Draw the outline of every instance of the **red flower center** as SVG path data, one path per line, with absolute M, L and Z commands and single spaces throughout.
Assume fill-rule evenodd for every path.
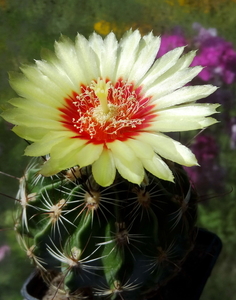
M 81 93 L 79 94 L 73 92 L 72 95 L 65 99 L 66 104 L 64 108 L 60 108 L 63 126 L 76 133 L 75 137 L 86 139 L 95 144 L 109 142 L 117 139 L 124 140 L 133 136 L 137 135 L 140 131 L 149 126 L 149 122 L 157 115 L 152 113 L 153 107 L 149 102 L 151 98 L 143 97 L 141 91 L 141 87 L 135 89 L 133 83 L 126 82 L 120 79 L 113 86 L 109 80 L 104 81 L 99 79 L 98 81 L 94 81 L 88 86 L 81 85 Z

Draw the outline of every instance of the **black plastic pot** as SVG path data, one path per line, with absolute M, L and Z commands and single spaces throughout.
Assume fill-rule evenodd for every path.
M 178 275 L 168 282 L 168 284 L 158 289 L 158 291 L 148 300 L 199 300 L 200 297 L 213 268 L 220 253 L 222 248 L 222 243 L 218 236 L 210 232 L 200 228 L 197 237 L 195 247 L 188 256 L 182 267 L 182 268 Z M 21 291 L 22 295 L 25 300 L 41 300 L 47 291 L 47 287 L 38 272 L 33 272 L 26 281 Z

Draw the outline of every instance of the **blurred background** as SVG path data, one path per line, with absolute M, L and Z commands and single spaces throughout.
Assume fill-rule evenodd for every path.
M 8 83 L 8 71 L 17 71 L 22 64 L 30 64 L 35 59 L 40 59 L 40 52 L 44 47 L 53 50 L 54 41 L 62 34 L 67 35 L 73 39 L 78 31 L 87 37 L 94 31 L 102 35 L 108 34 L 112 30 L 119 39 L 128 28 L 139 29 L 143 35 L 152 30 L 157 35 L 162 35 L 162 43 L 158 56 L 178 46 L 187 45 L 186 50 L 199 49 L 193 65 L 201 64 L 206 67 L 193 82 L 197 84 L 211 83 L 221 87 L 215 94 L 204 101 L 214 103 L 221 103 L 221 114 L 217 115 L 219 123 L 201 133 L 193 132 L 179 136 L 179 140 L 192 148 L 199 161 L 201 168 L 191 168 L 187 170 L 199 194 L 199 215 L 198 226 L 205 228 L 217 234 L 223 242 L 223 250 L 202 295 L 201 300 L 236 300 L 236 258 L 235 254 L 236 242 L 236 133 L 236 0 L 85 0 L 0 0 L 0 109 L 7 107 L 6 101 L 15 96 Z M 29 160 L 22 155 L 27 144 L 11 131 L 11 125 L 0 119 L 0 171 L 13 177 L 0 173 L 0 300 L 21 300 L 20 290 L 23 283 L 33 269 L 28 260 L 24 251 L 18 246 L 14 232 L 14 219 L 15 199 L 19 180 Z

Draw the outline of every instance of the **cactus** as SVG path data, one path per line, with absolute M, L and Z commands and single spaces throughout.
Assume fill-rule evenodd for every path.
M 201 67 L 189 67 L 195 55 L 195 51 L 182 55 L 185 47 L 178 47 L 156 60 L 156 54 L 160 45 L 160 38 L 150 33 L 142 38 L 139 32 L 129 30 L 119 43 L 112 32 L 104 39 L 94 33 L 88 40 L 78 34 L 75 43 L 65 37 L 55 44 L 55 55 L 44 51 L 43 60 L 37 61 L 35 66 L 25 66 L 21 68 L 23 74 L 10 74 L 10 84 L 21 97 L 10 100 L 11 108 L 3 112 L 3 118 L 16 125 L 12 131 L 30 142 L 24 153 L 34 158 L 21 179 L 17 197 L 19 204 L 15 227 L 20 244 L 50 287 L 45 299 L 109 299 L 136 300 L 146 298 L 153 290 L 157 290 L 180 271 L 183 262 L 194 245 L 197 197 L 182 167 L 197 165 L 197 160 L 191 150 L 163 133 L 205 128 L 217 122 L 211 115 L 217 112 L 218 104 L 194 103 L 199 99 L 206 97 L 215 91 L 216 87 L 210 85 L 196 86 L 186 85 L 201 71 Z
M 55 285 L 53 294 L 70 295 L 71 299 L 143 299 L 146 294 L 164 284 L 181 270 L 181 265 L 194 245 L 197 197 L 191 186 L 183 169 L 177 164 L 171 165 L 176 178 L 175 183 L 160 180 L 148 172 L 141 185 L 130 183 L 117 174 L 114 183 L 108 187 L 101 187 L 95 182 L 89 166 L 81 169 L 77 166 L 59 173 L 51 177 L 45 177 L 39 174 L 43 159 L 37 159 L 30 164 L 21 180 L 18 196 L 20 203 L 17 215 L 16 230 L 20 243 L 25 250 L 27 255 L 48 282 L 52 278 L 60 278 Z

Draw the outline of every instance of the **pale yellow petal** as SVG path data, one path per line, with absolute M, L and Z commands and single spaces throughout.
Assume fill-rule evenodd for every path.
M 172 92 L 177 89 L 182 87 L 189 82 L 195 77 L 199 74 L 202 69 L 202 67 L 197 66 L 197 67 L 181 69 L 182 70 L 169 74 L 164 74 L 160 77 L 149 87 L 147 91 L 145 91 L 145 96 L 155 97 L 153 98 L 156 99 L 159 97 L 162 97 Z
M 196 86 L 185 86 L 162 97 L 157 97 L 153 94 L 152 101 L 153 102 L 155 102 L 157 109 L 161 110 L 169 107 L 188 102 L 193 102 L 206 97 L 213 93 L 213 92 L 217 90 L 217 87 L 210 85 L 206 85 L 198 86 L 200 85 Z
M 76 160 L 78 165 L 81 167 L 87 166 L 92 164 L 98 159 L 101 154 L 103 150 L 104 145 L 102 144 L 98 144 L 88 143 L 84 147 L 83 146 L 79 152 L 76 156 Z
M 10 84 L 15 91 L 21 96 L 31 101 L 35 101 L 49 106 L 56 107 L 61 103 L 63 102 L 64 104 L 64 97 L 67 95 L 65 94 L 60 97 L 54 97 L 49 94 L 45 93 L 43 87 L 41 88 L 37 86 L 32 82 L 29 81 L 23 74 L 10 72 L 12 73 L 9 73 L 10 80 Z
M 45 134 L 46 135 L 48 132 L 48 130 L 44 128 L 34 127 L 15 126 L 14 126 L 12 130 L 14 132 L 20 137 L 30 141 L 35 142 L 41 140 Z
M 46 155 L 50 153 L 51 149 L 54 145 L 56 145 L 63 140 L 66 140 L 66 138 L 63 137 L 49 141 L 46 144 L 43 140 L 43 142 L 35 142 L 32 144 L 26 147 L 25 151 L 25 155 L 30 156 L 42 156 Z
M 137 157 L 134 151 L 124 142 L 117 140 L 115 142 L 109 143 L 106 144 L 108 148 L 109 149 L 110 149 L 115 162 L 116 167 L 121 176 L 131 182 L 135 183 L 140 184 L 143 179 L 144 175 L 144 170 L 142 164 L 138 158 Z
M 61 120 L 61 116 L 60 118 L 61 112 L 56 108 L 45 105 L 25 99 L 19 98 L 13 98 L 8 102 L 15 106 L 19 108 L 20 110 L 19 109 L 20 114 L 27 113 L 31 116 L 34 116 L 42 118 L 46 118 L 58 121 Z
M 158 155 L 155 155 L 151 158 L 153 159 L 141 159 L 142 162 L 145 169 L 151 173 L 155 176 L 161 179 L 173 182 L 174 181 L 174 177 L 171 171 L 167 165 Z
M 61 170 L 57 163 L 56 163 L 49 159 L 48 161 L 44 163 L 40 170 L 40 174 L 43 174 L 41 175 L 48 177 L 46 176 L 51 176 L 56 174 L 60 172 Z
M 139 83 L 145 87 L 146 85 L 149 89 L 149 87 L 154 81 L 165 73 L 175 65 L 179 58 L 182 53 L 183 53 L 184 47 L 178 47 L 168 52 L 161 57 L 156 60 L 156 61 L 150 69 L 145 76 Z
M 62 96 L 63 97 L 70 94 L 72 90 L 77 91 L 78 87 L 76 84 L 67 72 L 64 67 L 63 63 L 58 59 L 54 56 L 52 60 L 45 61 L 45 60 L 35 60 L 38 70 L 39 68 L 40 72 L 50 79 L 56 86 L 58 86 L 63 93 Z
M 133 66 L 135 61 L 136 61 L 139 51 L 139 44 L 141 39 L 141 35 L 139 31 L 137 30 L 136 29 L 133 33 L 131 30 L 126 32 L 124 36 L 122 38 L 119 45 L 117 64 L 116 70 L 114 70 L 116 74 L 116 76 L 115 80 L 119 79 L 120 77 L 126 80 L 128 78 L 129 74 L 130 71 Z
M 77 149 L 78 154 L 80 150 L 87 142 L 86 140 L 77 138 L 67 138 L 69 139 L 64 139 L 51 148 L 50 152 L 50 156 L 54 159 L 65 159 L 65 157 L 70 156 L 73 151 Z
M 40 173 L 46 176 L 50 176 L 55 174 L 63 170 L 65 170 L 69 168 L 74 167 L 78 165 L 76 159 L 77 149 L 75 149 L 70 152 L 70 155 L 67 155 L 62 158 L 56 159 L 52 157 L 46 162 L 43 165 L 41 169 Z
M 104 40 L 98 34 L 94 33 L 90 36 L 89 40 L 89 44 L 96 54 L 98 58 L 99 62 L 98 64 L 100 72 L 100 77 L 111 79 L 109 80 L 114 81 L 115 77 L 115 73 L 114 71 L 116 67 L 117 58 L 118 42 L 114 34 L 112 32 L 108 34 Z
M 134 151 L 135 155 L 139 158 L 150 159 L 153 157 L 154 153 L 154 152 L 151 146 L 146 143 L 143 142 L 139 140 L 133 139 L 129 139 L 123 142 Z
M 116 170 L 113 157 L 112 156 L 111 151 L 105 148 L 104 148 L 99 158 L 93 163 L 92 167 L 92 171 L 95 181 L 100 185 L 104 187 L 107 186 L 111 185 L 114 181 L 116 173 Z
M 143 181 L 144 175 L 144 169 L 142 164 L 140 160 L 136 158 L 135 158 L 131 161 L 127 160 L 120 156 L 116 157 L 113 152 L 112 154 L 114 158 L 115 165 L 118 171 L 123 178 L 133 183 L 139 184 Z
M 179 106 L 160 111 L 158 111 L 159 117 L 157 117 L 161 119 L 168 118 L 180 118 L 191 117 L 191 118 L 208 116 L 217 113 L 216 109 L 221 105 L 219 104 L 185 104 L 187 105 Z
M 74 85 L 74 89 L 77 89 L 80 84 L 87 82 L 87 79 L 85 71 L 81 63 L 81 59 L 82 58 L 78 57 L 74 42 L 73 42 L 68 38 L 65 36 L 61 36 L 60 40 L 57 42 L 55 42 L 55 52 L 60 61 L 61 65 L 68 75 L 70 79 L 73 83 Z
M 75 48 L 77 55 L 78 58 L 80 62 L 81 67 L 86 76 L 86 80 L 83 84 L 90 84 L 92 80 L 97 79 L 100 75 L 100 73 L 97 59 L 96 54 L 91 47 L 90 48 L 89 42 L 85 37 L 80 34 L 79 33 L 76 37 L 75 42 Z
M 34 66 L 25 66 L 21 67 L 21 70 L 26 77 L 30 82 L 32 84 L 41 89 L 42 89 L 43 86 L 43 91 L 46 95 L 50 95 L 53 99 L 58 99 L 59 104 L 61 102 L 59 99 L 63 99 L 66 95 L 66 93 L 58 83 L 60 82 L 54 82 L 47 76 L 41 72 L 37 66 L 37 65 Z M 76 87 L 77 86 L 72 87 L 71 85 L 71 89 L 75 89 Z
M 174 162 L 176 162 L 182 165 L 189 166 L 198 165 L 195 155 L 191 152 L 192 151 L 180 143 L 174 140 L 173 139 L 162 134 L 143 133 L 136 137 L 140 140 L 147 143 L 152 146 L 155 152 L 161 156 Z
M 147 34 L 149 35 L 144 36 L 140 42 L 139 52 L 137 58 L 129 72 L 128 80 L 132 82 L 138 82 L 145 76 L 146 72 L 150 69 L 154 62 L 156 57 L 157 51 L 160 45 L 160 38 L 158 37 L 154 37 L 152 33 Z
M 128 145 L 128 143 L 123 142 L 119 140 L 116 140 L 111 143 L 106 143 L 107 146 L 112 152 L 116 157 L 122 157 L 128 160 L 132 161 L 136 156 L 134 152 Z
M 205 128 L 217 123 L 218 122 L 216 119 L 209 117 L 198 117 L 193 118 L 189 117 L 190 118 L 177 119 L 179 118 L 167 119 L 157 120 L 154 122 L 150 123 L 148 127 L 149 131 L 162 132 L 176 132 L 193 130 Z
M 62 141 L 67 141 L 70 137 L 70 132 L 66 132 L 60 131 L 58 132 L 48 132 L 41 140 L 34 143 L 28 146 L 25 150 L 25 155 L 32 156 L 40 156 L 45 155 L 50 153 L 51 149 L 54 145 L 56 145 Z
M 23 109 L 18 108 L 14 108 L 5 111 L 2 113 L 2 117 L 9 122 L 16 125 L 19 125 L 27 127 L 39 127 L 44 128 L 50 130 L 61 130 L 65 129 L 62 123 L 52 119 L 42 116 L 42 119 L 39 115 L 38 117 L 34 115 L 34 116 L 28 113 Z

